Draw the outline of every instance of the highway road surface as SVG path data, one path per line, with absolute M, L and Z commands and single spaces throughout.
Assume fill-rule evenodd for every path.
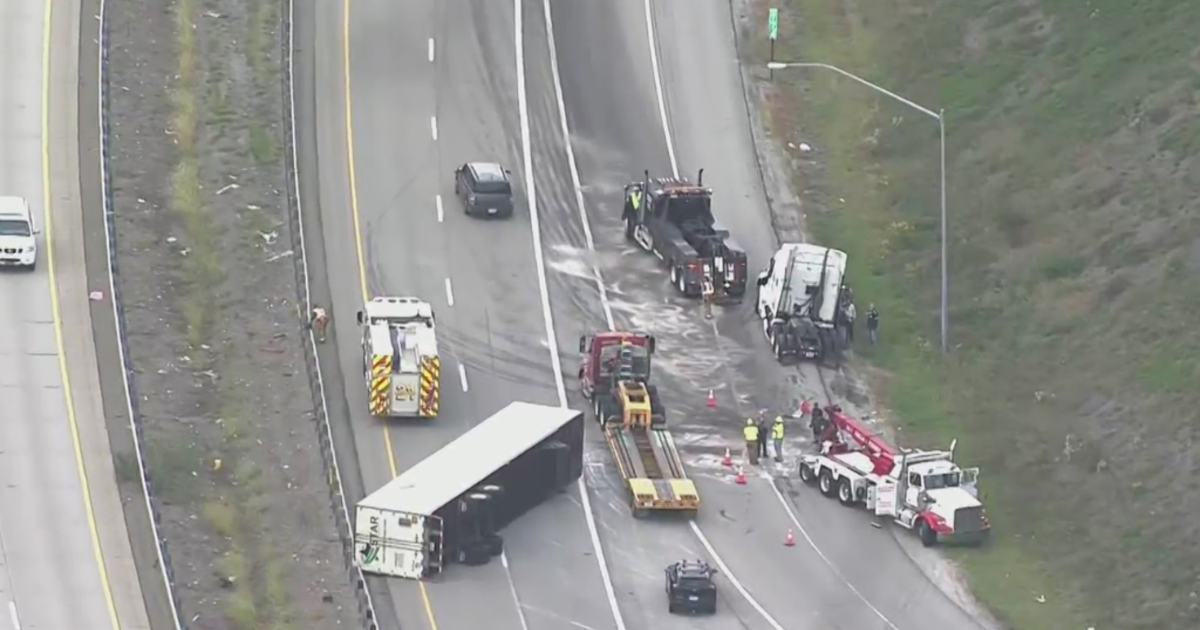
M 149 628 L 126 533 L 104 426 L 83 263 L 76 106 L 81 7 L 74 0 L 6 0 L 0 3 L 0 195 L 22 196 L 29 201 L 39 230 L 40 262 L 35 272 L 0 269 L 0 452 L 0 630 L 64 630 L 70 628 L 141 630 Z
M 706 323 L 694 303 L 675 299 L 654 259 L 627 247 L 618 228 L 622 186 L 648 169 L 661 176 L 707 167 L 705 182 L 717 188 L 718 214 L 748 251 L 755 273 L 776 246 L 747 120 L 727 0 L 677 2 L 546 0 L 505 0 L 357 0 L 347 3 L 317 3 L 312 21 L 312 101 L 305 124 L 316 126 L 311 158 L 302 161 L 302 176 L 316 179 L 321 251 L 334 311 L 336 357 L 326 356 L 328 374 L 341 373 L 331 405 L 351 426 L 363 491 L 370 491 L 512 400 L 582 407 L 574 383 L 578 336 L 610 326 L 647 329 L 660 337 L 655 376 L 706 506 L 697 522 L 633 521 L 601 440 L 590 427 L 586 491 L 557 498 L 508 528 L 506 562 L 475 569 L 453 568 L 435 583 L 385 582 L 386 608 L 407 628 L 631 628 L 864 629 L 977 628 L 971 617 L 921 573 L 898 538 L 872 527 L 869 519 L 780 479 L 788 468 L 767 466 L 740 487 L 717 461 L 725 446 L 737 446 L 740 420 L 760 408 L 791 411 L 800 395 L 818 395 L 816 373 L 776 366 L 757 331 L 749 302 Z M 381 424 L 367 415 L 354 313 L 367 294 L 416 294 L 435 304 L 444 346 L 442 416 L 434 422 Z M 517 215 L 510 221 L 465 218 L 453 195 L 452 170 L 467 160 L 498 161 L 511 170 L 519 191 Z M 667 615 L 661 569 L 681 557 L 705 557 L 721 567 L 722 609 L 715 617 L 694 619 Z M 706 409 L 703 395 L 716 388 L 719 408 Z M 789 527 L 798 539 L 796 547 L 781 546 Z

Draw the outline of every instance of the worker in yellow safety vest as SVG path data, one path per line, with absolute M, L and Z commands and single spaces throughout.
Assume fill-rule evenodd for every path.
M 775 456 L 775 462 L 782 463 L 782 446 L 784 435 L 784 424 L 782 416 L 777 415 L 771 430 Z
M 748 418 L 743 433 L 746 444 L 746 459 L 753 465 L 757 465 L 759 462 L 758 452 L 759 430 L 753 418 Z

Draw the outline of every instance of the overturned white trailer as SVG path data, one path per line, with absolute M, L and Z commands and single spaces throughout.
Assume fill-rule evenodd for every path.
M 552 494 L 582 476 L 583 414 L 570 409 L 515 401 L 362 500 L 355 506 L 355 562 L 364 572 L 416 579 L 439 573 L 451 561 L 469 565 L 483 564 L 503 550 L 499 530 Z

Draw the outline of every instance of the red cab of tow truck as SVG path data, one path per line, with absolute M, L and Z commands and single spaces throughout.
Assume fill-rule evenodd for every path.
M 607 379 L 596 380 L 600 371 L 601 360 L 610 360 L 616 356 L 616 350 L 622 345 L 627 344 L 645 349 L 647 363 L 655 349 L 655 338 L 646 332 L 627 332 L 606 331 L 579 337 L 579 351 L 582 356 L 578 376 L 581 394 L 588 400 L 594 400 L 597 387 L 605 387 Z M 646 375 L 650 374 L 648 364 L 644 368 Z

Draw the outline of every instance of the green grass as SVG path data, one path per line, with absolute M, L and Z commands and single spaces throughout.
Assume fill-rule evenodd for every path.
M 985 549 L 954 552 L 980 599 L 1004 621 L 1021 630 L 1108 627 L 1142 630 L 1196 626 L 1189 587 L 1179 586 L 1200 559 L 1189 532 L 1194 518 L 1178 496 L 1177 479 L 1194 477 L 1187 437 L 1195 428 L 1200 338 L 1192 321 L 1200 305 L 1190 247 L 1200 237 L 1195 190 L 1200 186 L 1200 79 L 1193 68 L 1200 3 L 1163 0 L 1001 2 L 997 0 L 782 0 L 777 60 L 833 63 L 947 115 L 951 285 L 951 357 L 938 353 L 938 152 L 936 123 L 831 73 L 814 70 L 779 70 L 767 108 L 774 138 L 817 145 L 825 162 L 823 171 L 799 171 L 795 188 L 824 190 L 833 208 L 806 206 L 809 227 L 821 241 L 847 250 L 851 259 L 850 279 L 861 306 L 874 301 L 881 311 L 881 346 L 858 354 L 876 365 L 881 398 L 899 417 L 910 445 L 938 445 L 958 437 L 962 460 L 980 465 L 996 541 Z M 755 56 L 765 60 L 765 2 L 757 18 Z

